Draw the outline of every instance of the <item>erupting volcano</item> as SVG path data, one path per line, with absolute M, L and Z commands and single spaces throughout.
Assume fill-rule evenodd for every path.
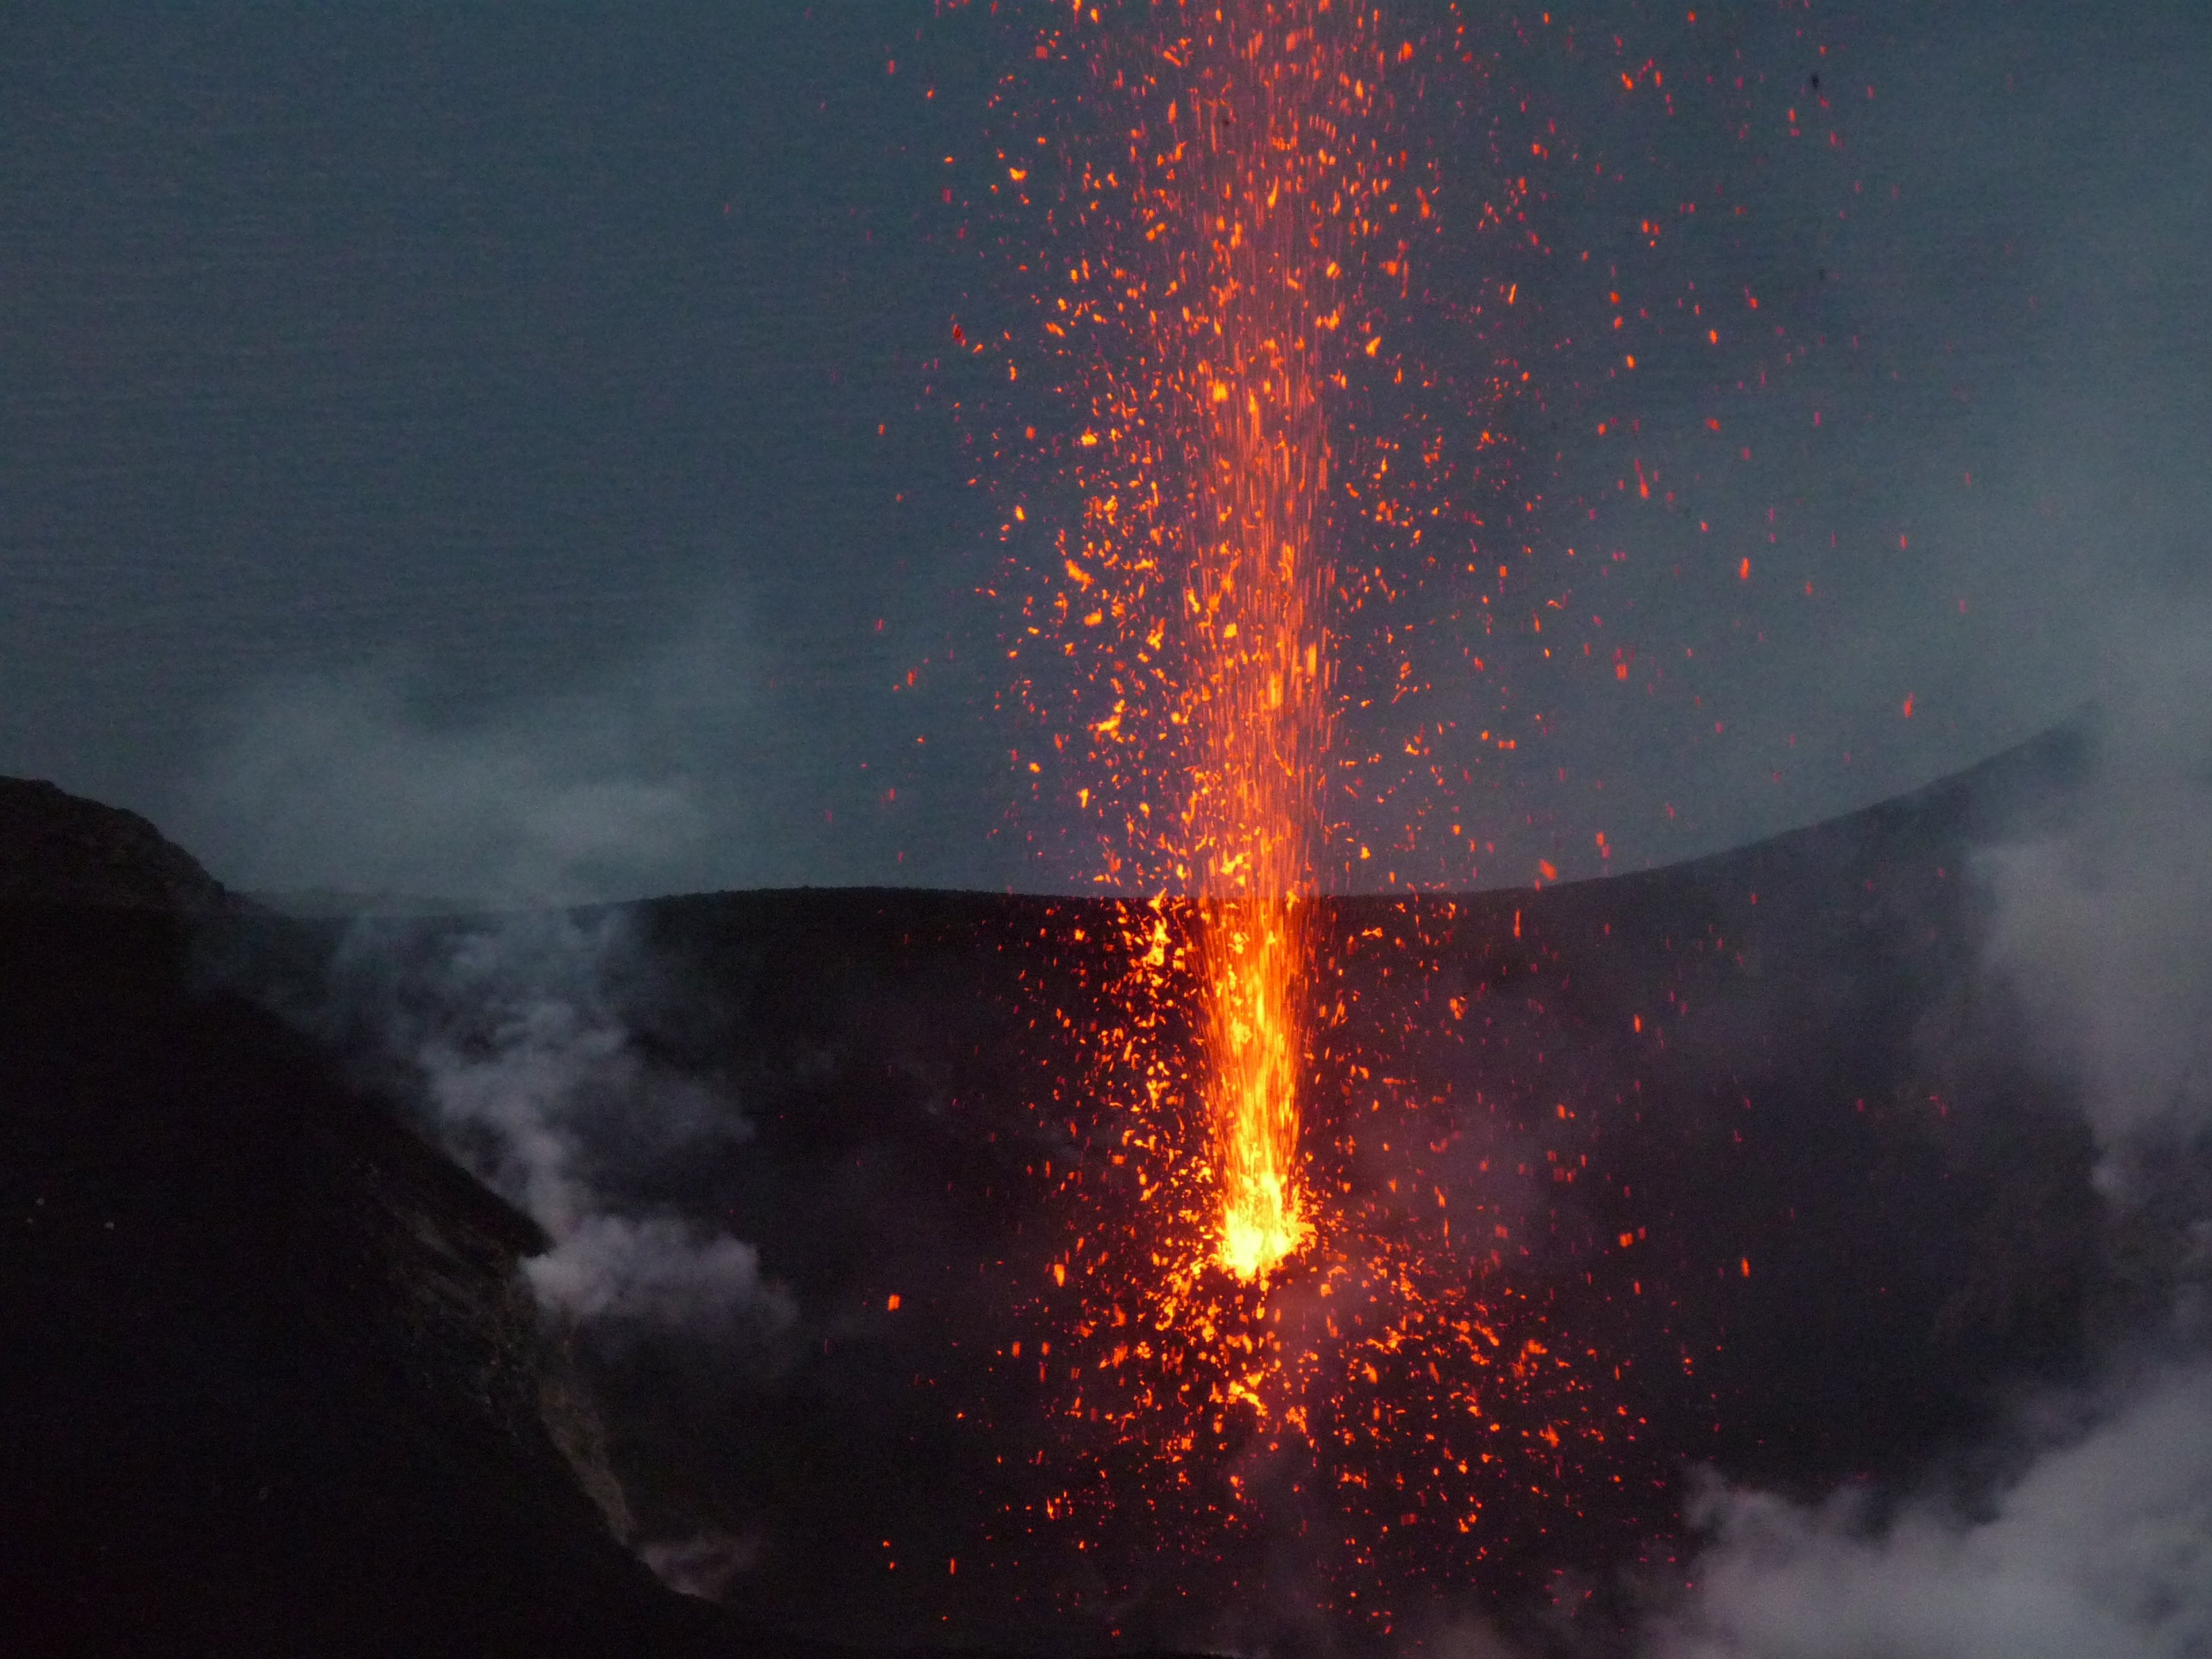
M 1324 782 L 1334 693 L 1328 605 L 1338 584 L 1329 559 L 1331 402 L 1380 349 L 1359 295 L 1369 252 L 1395 209 L 1390 168 L 1367 128 L 1391 54 L 1377 44 L 1379 19 L 1314 0 L 1200 10 L 1153 7 L 1103 23 L 1097 9 L 1073 16 L 1100 98 L 1130 117 L 1121 155 L 1077 155 L 1049 230 L 1079 239 L 1041 301 L 1044 332 L 1085 422 L 1068 446 L 1081 522 L 1055 541 L 1064 586 L 1051 605 L 1052 633 L 1094 702 L 1078 696 L 1085 767 L 1076 806 L 1101 826 L 1101 879 L 1195 902 L 1191 939 L 1170 957 L 1164 926 L 1143 939 L 1125 990 L 1135 1024 L 1176 1004 L 1189 1010 L 1198 1042 L 1194 1076 L 1157 1059 L 1146 1101 L 1188 1092 L 1196 1122 L 1176 1129 L 1203 1203 L 1170 1278 L 1185 1279 L 1205 1261 L 1254 1285 L 1315 1237 L 1300 1132 L 1316 989 L 1310 905 L 1326 829 Z M 1032 168 L 1010 163 L 1010 183 L 1024 185 Z M 1057 708 L 1056 752 L 1072 735 Z M 1055 32 L 1037 50 L 1046 58 L 1063 46 Z
M 1097 264 L 1079 254 L 1045 312 L 1048 339 L 1103 331 L 1111 345 L 1096 356 L 1070 356 L 1089 418 L 1073 446 L 1084 506 L 1074 546 L 1062 545 L 1064 647 L 1101 663 L 1112 704 L 1086 721 L 1095 781 L 1078 798 L 1108 824 L 1105 873 L 1119 881 L 1198 899 L 1196 948 L 1134 988 L 1144 1000 L 1188 998 L 1197 1006 L 1202 1075 L 1190 1083 L 1203 1103 L 1215 1260 L 1241 1281 L 1259 1280 L 1312 1236 L 1298 1146 L 1313 954 L 1304 912 L 1323 830 L 1323 771 L 1331 716 L 1328 396 L 1377 341 L 1358 329 L 1358 272 L 1390 181 L 1357 137 L 1368 85 L 1346 70 L 1361 61 L 1370 26 L 1321 0 L 1235 5 L 1208 15 L 1162 9 L 1139 18 L 1133 38 L 1096 36 L 1099 78 L 1134 118 L 1124 155 L 1082 161 L 1078 191 L 1119 198 Z
M 1467 1418 L 1466 1433 L 1424 1431 L 1441 1483 L 1427 1495 L 1465 1534 L 1481 1507 L 1442 1476 L 1488 1480 L 1501 1419 L 1474 1386 L 1504 1352 L 1536 1455 L 1556 1465 L 1562 1437 L 1542 1407 L 1564 1365 L 1534 1327 L 1489 1310 L 1471 1266 L 1451 1253 L 1449 1183 L 1410 1152 L 1460 1158 L 1455 1124 L 1406 1121 L 1451 1091 L 1386 1059 L 1426 1018 L 1353 982 L 1380 927 L 1346 935 L 1317 900 L 1329 868 L 1370 856 L 1328 814 L 1342 617 L 1390 582 L 1381 565 L 1347 579 L 1336 556 L 1348 524 L 1415 555 L 1445 495 L 1442 439 L 1347 434 L 1387 394 L 1404 401 L 1407 361 L 1384 352 L 1382 301 L 1407 299 L 1413 245 L 1434 231 L 1434 169 L 1411 165 L 1397 112 L 1437 58 L 1370 10 L 1320 0 L 1241 0 L 1219 7 L 1076 8 L 1040 37 L 1036 58 L 1086 84 L 1036 100 L 1058 129 L 1024 148 L 1025 85 L 1011 76 L 1001 89 L 1003 183 L 1044 244 L 1020 258 L 1066 431 L 1023 422 L 1021 447 L 1043 462 L 1042 525 L 1017 503 L 1006 534 L 1051 534 L 1051 555 L 1013 573 L 1054 591 L 1025 595 L 1009 656 L 1023 664 L 1022 698 L 1050 732 L 1049 762 L 1096 840 L 1095 881 L 1152 896 L 1115 905 L 1103 959 L 1076 926 L 1061 966 L 1102 994 L 1091 1007 L 1060 994 L 1050 1011 L 1084 1055 L 1042 1113 L 1075 1145 L 1033 1167 L 1066 1195 L 1070 1241 L 1053 1267 L 1033 1360 L 1065 1419 L 1109 1424 L 1153 1474 L 1134 1481 L 1222 1516 L 1249 1505 L 1245 1444 L 1304 1445 L 1327 1466 L 1290 1489 L 1364 1490 L 1363 1449 L 1393 1444 L 1414 1416 Z M 1413 968 L 1427 919 L 1395 912 L 1387 947 Z M 1133 1498 L 1104 1490 L 1048 1504 L 1052 1517 Z M 1418 690 L 1402 649 L 1392 700 Z M 1349 442 L 1358 482 L 1333 477 Z M 1009 330 L 1006 381 L 1023 374 Z
M 1549 17 L 1471 24 L 1449 6 L 1415 20 L 1336 0 L 1134 1 L 1015 15 L 988 100 L 989 159 L 958 230 L 990 232 L 1012 301 L 956 321 L 941 375 L 998 503 L 1004 563 L 982 594 L 1000 607 L 1023 834 L 1063 878 L 1119 895 L 1057 908 L 1032 936 L 1006 939 L 1042 1051 L 1023 1170 L 1052 1194 L 1060 1231 L 1042 1260 L 1004 1261 L 1016 1324 L 994 1356 L 1053 1428 L 1022 1456 L 1042 1492 L 1009 1497 L 993 1561 L 1055 1531 L 1073 1550 L 1179 1547 L 1219 1567 L 1229 1531 L 1300 1536 L 1324 1606 L 1389 1627 L 1395 1584 L 1548 1571 L 1567 1533 L 1654 1536 L 1678 1448 L 1653 1444 L 1628 1380 L 1668 1319 L 1644 1297 L 1650 1224 L 1618 1146 L 1647 1105 L 1634 1073 L 1586 1063 L 1552 1012 L 1574 977 L 1515 908 L 1459 899 L 1495 849 L 1494 778 L 1547 730 L 1528 684 L 1653 697 L 1663 672 L 1603 634 L 1613 498 L 1571 498 L 1565 536 L 1547 532 L 1546 472 L 1524 434 L 1587 403 L 1601 441 L 1655 349 L 1708 374 L 1731 353 L 1692 278 L 1650 329 L 1620 264 L 1547 244 L 1547 192 L 1586 198 L 1622 175 L 1569 132 L 1570 106 L 1504 89 L 1506 52 L 1574 65 L 1585 48 Z M 1670 76 L 1638 44 L 1607 42 L 1604 95 L 1672 120 Z M 1620 500 L 1686 511 L 1678 477 L 1632 457 Z M 1745 1253 L 1697 1268 L 1748 1280 Z M 1656 258 L 1659 225 L 1645 213 L 1633 245 Z
M 2209 301 L 2197 247 L 2212 6 L 1472 4 L 1469 0 L 890 0 L 856 6 L 141 8 L 128 27 L 10 7 L 0 49 L 0 586 L 12 624 L 0 714 L 0 1650 L 715 1656 L 1619 1659 L 1771 1652 L 2204 1651 L 2212 1588 L 2212 621 L 2198 568 Z

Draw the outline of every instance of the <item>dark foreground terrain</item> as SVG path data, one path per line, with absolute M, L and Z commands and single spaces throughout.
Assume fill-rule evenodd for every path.
M 610 1533 L 597 1425 L 514 1271 L 518 1258 L 544 1247 L 539 1231 L 378 1106 L 348 1091 L 325 1054 L 241 996 L 194 983 L 194 934 L 243 908 L 140 822 L 36 787 L 0 782 L 0 1650 L 10 1654 L 806 1654 L 659 1584 Z
M 1239 1600 L 1310 1607 L 1359 1579 L 1333 1550 L 1269 1534 L 1197 1536 L 1135 1506 L 1097 1520 L 1079 1560 L 1019 1474 L 1048 1437 L 1038 1401 L 1000 1363 L 1006 1283 L 1036 1283 L 1065 1244 L 1037 1162 L 1106 1158 L 1097 1121 L 1042 1106 L 1068 1062 L 1037 1014 L 1097 996 L 1064 941 L 1106 915 L 1098 903 L 908 892 L 747 894 L 660 901 L 618 912 L 624 964 L 591 993 L 642 1066 L 696 1084 L 732 1128 L 665 1146 L 636 1119 L 567 1123 L 599 1200 L 633 1215 L 678 1215 L 754 1244 L 781 1313 L 747 1341 L 543 1320 L 517 1266 L 549 1246 L 541 1227 L 434 1148 L 416 1065 L 372 1028 L 457 946 L 514 925 L 489 918 L 350 925 L 258 912 L 100 810 L 1 784 L 0 1128 L 0 1615 L 7 1652 L 821 1653 L 784 1630 L 890 1648 L 931 1641 L 1073 1652 L 1149 1644 L 1297 1644 L 1297 1619 L 1236 1613 Z M 2091 1188 L 2087 1134 L 2018 1059 L 2021 1035 L 1979 975 L 1972 849 L 2064 807 L 2080 745 L 2054 738 L 1908 799 L 1691 866 L 1540 892 L 1328 908 L 1335 971 L 1386 1019 L 1419 1097 L 1392 1104 L 1464 1173 L 1455 1202 L 1511 1223 L 1517 1254 L 1490 1268 L 1612 1371 L 1606 1403 L 1643 1427 L 1613 1468 L 1553 1471 L 1573 1503 L 1500 1515 L 1484 1608 L 1538 1646 L 1607 1645 L 1677 1543 L 1680 1471 L 1690 1462 L 1807 1494 L 1854 1479 L 1904 1478 L 1983 1428 L 2022 1379 L 2067 1376 L 2099 1326 L 2150 1297 Z M 715 1605 L 666 1590 L 618 1540 L 734 1538 Z M 1400 1585 L 1401 1639 L 1422 1632 L 1425 1554 L 1415 1456 L 1405 1525 L 1362 1571 Z M 1316 1061 L 1345 1067 L 1343 1100 L 1315 1107 L 1316 1143 L 1345 1133 L 1367 1038 Z M 1405 1012 L 1460 1000 L 1446 1044 Z

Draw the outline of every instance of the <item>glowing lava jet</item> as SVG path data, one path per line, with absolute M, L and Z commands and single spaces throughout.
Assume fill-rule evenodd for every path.
M 1366 799 L 1392 791 L 1376 732 L 1425 770 L 1427 735 L 1361 714 L 1364 756 L 1331 752 L 1339 715 L 1419 692 L 1405 618 L 1353 613 L 1395 600 L 1386 570 L 1458 575 L 1452 467 L 1488 489 L 1492 422 L 1441 419 L 1455 391 L 1385 341 L 1415 311 L 1408 258 L 1438 236 L 1435 164 L 1408 126 L 1428 76 L 1465 67 L 1460 26 L 1419 40 L 1379 11 L 1330 0 L 1133 1 L 1054 10 L 994 95 L 994 210 L 1033 312 L 1030 328 L 958 333 L 946 380 L 994 413 L 993 453 L 1036 459 L 1039 493 L 1006 505 L 1006 635 L 1016 698 L 1045 741 L 1010 761 L 1076 833 L 1099 884 L 1151 896 L 1069 908 L 1060 928 L 1000 945 L 1024 954 L 1030 1028 L 1054 1039 L 1026 1170 L 1058 1189 L 1062 1232 L 1019 1292 L 1025 1335 L 995 1350 L 1007 1375 L 1038 1389 L 1060 1435 L 1025 1459 L 1048 1497 L 1009 1510 L 1008 1557 L 1033 1528 L 1067 1529 L 1075 1552 L 1114 1516 L 1205 1553 L 1267 1509 L 1290 1518 L 1318 1502 L 1347 1517 L 1329 1577 L 1349 1602 L 1408 1533 L 1480 1555 L 1503 1540 L 1482 1511 L 1494 1492 L 1572 1491 L 1569 1464 L 1609 1444 L 1545 1310 L 1492 1278 L 1518 1243 L 1520 1160 L 1492 1169 L 1498 1099 L 1459 1100 L 1429 1044 L 1455 1042 L 1468 997 L 1430 997 L 1429 933 L 1454 919 L 1380 898 L 1358 915 L 1320 896 L 1364 855 L 1328 817 L 1340 782 Z
M 1172 382 L 1189 427 L 1194 470 L 1185 622 L 1192 644 L 1187 715 L 1195 731 L 1184 832 L 1203 899 L 1200 941 L 1206 1103 L 1220 1188 L 1220 1262 L 1244 1280 L 1262 1276 L 1310 1234 L 1298 1182 L 1298 1111 L 1310 946 L 1297 898 L 1309 887 L 1320 815 L 1320 763 L 1328 729 L 1326 635 L 1319 617 L 1328 575 L 1316 540 L 1328 460 L 1320 392 L 1324 326 L 1313 308 L 1341 270 L 1315 228 L 1315 194 L 1327 186 L 1310 91 L 1318 71 L 1296 54 L 1298 33 L 1273 23 L 1213 52 L 1215 70 L 1184 102 L 1198 159 L 1184 213 L 1191 243 L 1177 286 L 1202 295 L 1207 319 L 1184 339 L 1188 358 Z
M 1733 182 L 1641 184 L 1613 157 L 1658 153 L 1679 108 L 1658 50 L 1743 56 L 1691 14 L 1589 34 L 1570 20 L 1426 7 L 1415 17 L 1336 0 L 1059 0 L 988 10 L 1020 37 L 994 82 L 987 161 L 947 134 L 942 199 L 997 242 L 1029 313 L 953 328 L 953 352 L 928 364 L 1004 502 L 1003 632 L 1031 848 L 1127 897 L 1026 908 L 993 945 L 1018 959 L 1034 1118 L 1012 1139 L 1022 1175 L 1054 1188 L 1054 1224 L 1006 1252 L 1012 1322 L 990 1365 L 1049 1426 L 993 1455 L 1023 1472 L 988 1558 L 1018 1565 L 1055 1538 L 1089 1578 L 1107 1551 L 1192 1595 L 1295 1534 L 1318 1601 L 1384 1629 L 1420 1586 L 1525 1571 L 1547 1583 L 1571 1537 L 1655 1528 L 1672 1465 L 1630 1403 L 1632 1334 L 1673 1338 L 1640 1192 L 1612 1149 L 1651 1103 L 1577 1019 L 1561 948 L 1516 908 L 1451 896 L 1477 878 L 1478 803 L 1526 774 L 1540 686 L 1661 696 L 1661 676 L 1603 628 L 1639 512 L 1688 520 L 1703 452 L 1628 455 L 1614 489 L 1570 497 L 1573 542 L 1544 534 L 1547 480 L 1516 428 L 1651 444 L 1636 386 L 1767 382 L 1764 329 L 1730 338 L 1709 270 L 1692 283 L 1663 256 L 1654 189 L 1701 228 L 1741 216 Z M 1765 82 L 1714 67 L 1700 95 L 1747 133 Z M 1547 204 L 1568 225 L 1635 224 L 1634 245 L 1552 246 Z M 966 1401 L 957 1420 L 1009 1427 L 1004 1405 Z M 1553 85 L 1604 106 L 1584 132 Z M 1803 49 L 1794 13 L 1775 49 Z M 1717 404 L 1688 442 L 1722 432 Z
M 1380 342 L 1360 325 L 1357 276 L 1392 181 L 1373 141 L 1357 137 L 1357 121 L 1380 91 L 1373 18 L 1336 10 L 1330 0 L 1244 0 L 1222 8 L 1151 7 L 1134 38 L 1099 45 L 1096 76 L 1131 116 L 1126 155 L 1081 163 L 1072 199 L 1096 194 L 1079 220 L 1110 228 L 1108 245 L 1067 254 L 1068 292 L 1048 296 L 1046 332 L 1071 359 L 1092 418 L 1074 452 L 1085 504 L 1079 544 L 1061 548 L 1074 595 L 1062 594 L 1060 612 L 1111 688 L 1111 708 L 1089 726 L 1102 787 L 1080 793 L 1083 811 L 1121 814 L 1123 835 L 1104 860 L 1110 878 L 1196 900 L 1181 987 L 1146 976 L 1137 994 L 1188 1004 L 1202 1055 L 1195 1091 L 1212 1188 L 1210 1256 L 1241 1282 L 1258 1282 L 1315 1234 L 1301 1169 L 1299 1093 L 1307 1060 L 1313 957 L 1309 903 L 1323 829 L 1322 762 L 1331 728 L 1330 641 L 1323 606 L 1335 585 L 1325 550 L 1331 459 L 1327 403 Z
M 1421 559 L 1422 524 L 1440 521 L 1439 438 L 1354 434 L 1407 368 L 1383 351 L 1382 325 L 1407 299 L 1409 249 L 1432 235 L 1433 163 L 1409 173 L 1403 118 L 1443 50 L 1421 47 L 1377 10 L 1322 0 L 1132 1 L 1057 11 L 997 96 L 1000 173 L 988 188 L 1017 219 L 1007 257 L 1032 288 L 1038 361 L 1006 330 L 1005 386 L 1032 369 L 1076 422 L 1040 438 L 1011 389 L 1003 406 L 1065 505 L 1046 558 L 1018 501 L 1009 509 L 1010 656 L 1023 664 L 1015 693 L 1050 734 L 1050 754 L 1025 763 L 1041 791 L 1060 775 L 1101 883 L 1153 896 L 1112 910 L 1116 960 L 1085 967 L 1079 927 L 1062 963 L 1104 993 L 1094 1018 L 1048 994 L 1050 1014 L 1085 1051 L 1088 1073 L 1054 1090 L 1046 1115 L 1073 1144 L 1038 1169 L 1072 1200 L 1048 1318 L 1063 1342 L 1103 1358 L 1065 1370 L 1064 1414 L 1116 1423 L 1167 1457 L 1231 1442 L 1255 1421 L 1270 1435 L 1310 1432 L 1304 1379 L 1344 1360 L 1334 1319 L 1369 1252 L 1347 1178 L 1357 1141 L 1302 1103 L 1346 1003 L 1317 986 L 1344 951 L 1324 936 L 1322 868 L 1345 861 L 1326 817 L 1338 687 L 1331 606 L 1354 607 L 1374 584 L 1335 570 L 1331 550 L 1401 539 Z M 1338 1055 L 1326 1099 L 1372 1076 Z M 963 356 L 986 359 L 995 345 L 958 334 Z M 1376 1269 L 1376 1284 L 1409 1285 L 1403 1271 Z

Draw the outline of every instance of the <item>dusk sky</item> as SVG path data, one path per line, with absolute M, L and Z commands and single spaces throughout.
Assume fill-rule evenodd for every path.
M 0 50 L 0 768 L 149 813 L 234 885 L 538 897 L 808 884 L 1082 888 L 1097 868 L 1018 769 L 994 582 L 1009 496 L 1050 486 L 994 465 L 936 370 L 955 320 L 1020 314 L 983 185 L 987 94 L 1020 28 L 859 0 L 833 6 L 9 8 Z M 1530 515 L 1521 612 L 1565 598 L 1549 635 L 1501 630 L 1484 670 L 1433 673 L 1425 696 L 1445 750 L 1472 764 L 1477 729 L 1517 734 L 1445 808 L 1484 848 L 1418 878 L 1488 887 L 1666 863 L 1848 810 L 1974 762 L 2111 693 L 2198 603 L 2212 443 L 2212 279 L 2206 259 L 2212 30 L 2199 6 L 1816 4 L 1464 12 L 1486 67 L 1457 88 L 1464 149 L 1435 156 L 1452 221 L 1405 309 L 1409 350 L 1449 362 L 1492 258 L 1524 272 L 1526 397 L 1463 418 L 1507 434 Z M 1533 257 L 1473 223 L 1499 173 L 1486 98 L 1595 161 L 1585 183 L 1560 170 L 1527 204 Z M 1656 343 L 1636 375 L 1613 368 L 1612 316 L 1640 325 L 1694 292 L 1729 320 L 1708 359 Z M 1384 842 L 1433 804 L 1405 791 L 1350 808 L 1353 832 Z M 1420 613 L 1445 666 L 1466 656 L 1440 587 Z

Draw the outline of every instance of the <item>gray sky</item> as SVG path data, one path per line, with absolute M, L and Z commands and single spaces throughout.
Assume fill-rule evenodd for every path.
M 8 9 L 0 36 L 0 767 L 149 812 L 234 884 L 530 895 L 872 881 L 1057 888 L 1087 878 L 1007 769 L 994 613 L 972 597 L 1002 556 L 961 428 L 921 390 L 951 319 L 1014 301 L 935 204 L 944 153 L 974 143 L 997 42 L 917 4 L 410 8 Z M 1474 728 L 1519 732 L 1441 812 L 1478 823 L 1480 885 L 1528 881 L 1540 857 L 1573 874 L 1667 861 L 1850 808 L 1960 766 L 2056 719 L 2127 669 L 2128 627 L 2199 592 L 2212 402 L 2204 208 L 2212 176 L 2212 27 L 2195 6 L 1701 7 L 1698 29 L 1626 6 L 1565 9 L 1586 49 L 1570 58 L 1539 33 L 1497 70 L 1611 169 L 1533 210 L 1552 253 L 1533 270 L 1522 356 L 1547 392 L 1500 415 L 1544 496 L 1524 591 L 1605 620 L 1497 637 L 1484 676 L 1437 672 L 1425 705 L 1470 761 Z M 1639 376 L 1607 375 L 1596 347 L 1615 290 L 1657 315 L 1690 290 L 1763 300 L 1714 368 L 1653 343 Z M 1607 94 L 1615 32 L 1666 66 L 1677 113 Z M 1425 273 L 1443 293 L 1479 285 L 1492 245 L 1465 238 Z M 1387 845 L 1425 805 L 1399 795 L 1353 825 Z M 1652 248 L 1633 226 L 1694 198 Z M 1474 151 L 1440 157 L 1448 179 L 1486 176 Z M 1432 646 L 1440 671 L 1468 643 L 1444 629 Z M 1653 503 L 1633 495 L 1635 463 L 1662 481 Z

